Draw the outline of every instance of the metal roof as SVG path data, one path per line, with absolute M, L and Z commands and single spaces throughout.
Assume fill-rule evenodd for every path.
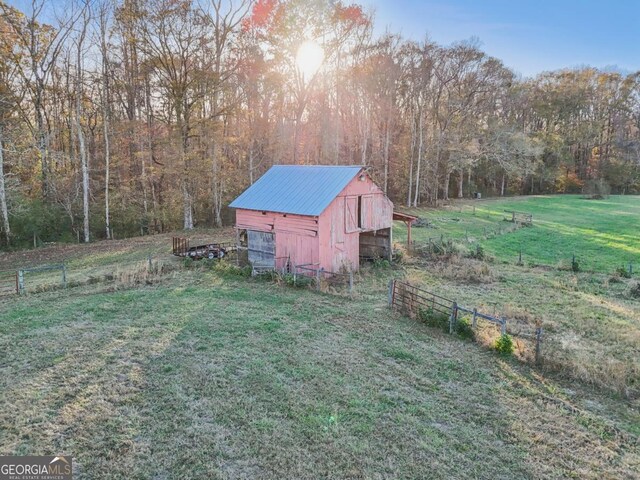
M 310 166 L 288 165 L 274 165 L 266 173 L 231 203 L 230 207 L 244 209 L 314 216 L 319 216 L 360 171 L 363 167 L 357 166 Z

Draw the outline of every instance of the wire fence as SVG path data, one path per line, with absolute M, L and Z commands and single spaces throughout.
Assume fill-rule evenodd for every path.
M 342 272 L 335 272 L 326 270 L 318 266 L 318 264 L 293 265 L 293 284 L 296 285 L 302 278 L 313 281 L 317 290 L 322 290 L 324 284 L 328 286 L 346 288 L 350 295 L 353 291 L 354 287 L 354 271 Z
M 3 296 L 15 294 L 18 292 L 18 287 L 17 272 L 14 270 L 7 270 L 5 271 L 0 271 L 0 296 Z
M 543 338 L 543 327 L 539 324 L 534 327 L 521 325 L 514 321 L 509 322 L 506 317 L 500 317 L 484 313 L 475 308 L 464 307 L 453 300 L 418 287 L 409 283 L 394 279 L 389 282 L 388 293 L 388 305 L 407 316 L 429 322 L 436 318 L 435 325 L 445 326 L 450 334 L 459 331 L 463 317 L 467 317 L 469 321 L 469 326 L 473 332 L 479 332 L 483 327 L 480 323 L 485 322 L 499 329 L 501 335 L 507 334 L 518 339 L 517 347 L 522 358 L 532 358 L 536 363 L 540 363 L 542 353 L 541 346 Z M 512 325 L 518 327 L 512 329 Z M 438 316 L 441 321 L 437 322 Z
M 133 258 L 127 258 L 126 262 L 118 261 L 104 265 L 89 265 L 60 263 L 26 267 L 19 267 L 14 270 L 0 271 L 0 297 L 17 296 L 84 285 L 100 283 L 133 284 L 138 284 L 151 281 L 152 277 L 178 268 L 183 264 L 174 257 L 169 255 L 153 255 L 148 254 Z

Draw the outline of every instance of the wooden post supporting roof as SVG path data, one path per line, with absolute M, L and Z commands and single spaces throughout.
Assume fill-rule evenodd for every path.
M 413 222 L 417 221 L 418 217 L 394 211 L 393 214 L 393 220 L 403 221 L 407 227 L 408 232 L 407 237 L 407 244 L 409 248 L 411 245 L 411 229 Z

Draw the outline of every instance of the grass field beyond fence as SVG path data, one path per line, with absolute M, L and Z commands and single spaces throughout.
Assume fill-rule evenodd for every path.
M 483 200 L 446 209 L 433 209 L 427 208 L 402 210 L 428 220 L 433 226 L 413 229 L 413 240 L 417 243 L 426 243 L 430 237 L 438 241 L 442 236 L 468 244 L 480 243 L 489 254 L 499 261 L 514 263 L 518 261 L 521 250 L 523 263 L 565 267 L 569 268 L 574 254 L 580 268 L 584 270 L 611 273 L 620 267 L 628 268 L 630 262 L 640 275 L 640 196 L 614 196 L 601 200 L 589 200 L 577 195 L 553 196 L 519 197 L 515 199 Z M 520 228 L 516 231 L 500 234 L 508 229 L 509 223 L 503 220 L 512 218 L 505 210 L 516 210 L 533 214 L 533 226 Z M 399 242 L 406 241 L 406 229 L 403 224 L 397 223 L 394 229 L 394 239 Z

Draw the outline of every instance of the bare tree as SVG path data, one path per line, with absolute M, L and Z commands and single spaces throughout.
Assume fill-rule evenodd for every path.
M 110 85 L 109 54 L 107 40 L 108 19 L 109 11 L 109 4 L 105 1 L 99 7 L 98 20 L 99 18 L 99 31 L 101 60 L 101 74 L 102 92 L 101 104 L 103 128 L 105 173 L 104 186 L 105 226 L 106 239 L 111 239 L 110 212 L 110 171 L 111 151 L 110 144 L 111 104 Z
M 83 67 L 84 43 L 86 36 L 90 18 L 90 12 L 87 5 L 83 9 L 82 20 L 79 35 L 76 41 L 76 86 L 75 113 L 76 133 L 78 137 L 79 152 L 81 163 L 83 211 L 83 239 L 86 244 L 90 241 L 89 216 L 89 153 L 87 149 L 85 134 L 83 130 L 82 121 L 84 115 L 83 102 L 83 96 L 84 92 L 83 83 Z
M 57 25 L 52 26 L 39 22 L 47 4 L 46 0 L 32 0 L 30 10 L 25 17 L 21 15 L 14 9 L 0 2 L 0 10 L 6 23 L 11 29 L 12 33 L 11 37 L 2 35 L 0 42 L 8 42 L 10 37 L 17 45 L 17 49 L 5 44 L 6 50 L 12 53 L 13 62 L 18 66 L 23 81 L 29 88 L 35 119 L 35 125 L 28 116 L 28 112 L 24 112 L 26 122 L 35 138 L 40 157 L 42 182 L 42 193 L 45 198 L 48 196 L 50 167 L 49 162 L 49 131 L 46 120 L 45 98 L 47 86 L 61 51 L 78 17 L 72 12 L 64 17 L 59 19 Z M 26 61 L 21 60 L 20 55 L 24 55 Z

